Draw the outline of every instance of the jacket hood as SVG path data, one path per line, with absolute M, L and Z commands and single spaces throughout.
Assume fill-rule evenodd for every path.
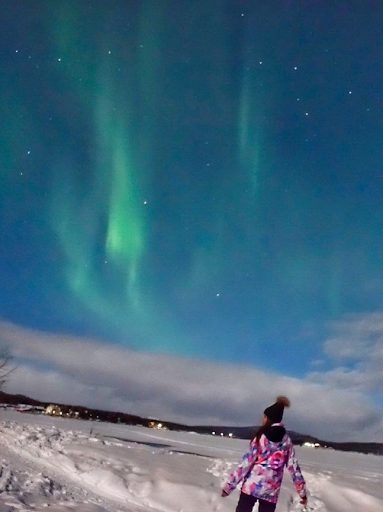
M 286 434 L 286 430 L 282 423 L 278 423 L 273 425 L 264 432 L 264 434 L 267 438 L 269 440 L 272 442 L 281 442 Z

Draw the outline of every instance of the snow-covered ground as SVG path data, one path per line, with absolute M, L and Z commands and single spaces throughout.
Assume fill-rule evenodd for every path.
M 48 509 L 55 512 L 144 512 L 235 512 L 238 491 L 226 499 L 219 497 L 222 484 L 247 447 L 247 441 L 186 433 L 153 430 L 145 428 L 70 420 L 0 410 L 0 512 Z M 383 512 L 383 457 L 373 456 L 297 447 L 297 454 L 307 481 L 310 494 L 308 511 L 333 512 Z M 277 512 L 285 512 L 302 510 L 288 474 L 286 473 Z

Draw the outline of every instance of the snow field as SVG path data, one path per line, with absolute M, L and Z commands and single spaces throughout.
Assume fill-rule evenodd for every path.
M 91 512 L 119 511 L 124 512 L 234 512 L 238 496 L 238 491 L 224 499 L 219 495 L 222 485 L 247 448 L 247 441 L 217 438 L 187 433 L 151 430 L 146 428 L 58 419 L 8 412 L 0 415 L 0 447 L 4 449 L 0 482 L 0 512 L 49 509 L 58 512 L 70 511 Z M 297 452 L 310 493 L 308 511 L 329 512 L 383 512 L 383 458 L 363 455 L 297 448 Z M 289 477 L 286 473 L 277 512 L 303 511 Z

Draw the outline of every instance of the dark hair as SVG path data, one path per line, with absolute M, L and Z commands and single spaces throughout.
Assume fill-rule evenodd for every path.
M 265 423 L 258 429 L 254 439 L 255 439 L 256 443 L 258 444 L 261 437 L 271 426 L 273 423 L 273 421 L 269 418 L 266 416 L 267 419 Z

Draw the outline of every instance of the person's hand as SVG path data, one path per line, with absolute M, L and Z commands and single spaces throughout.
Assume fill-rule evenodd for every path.
M 228 493 L 224 490 L 222 490 L 221 496 L 223 497 L 227 497 L 228 495 Z
M 300 504 L 304 505 L 305 506 L 307 505 L 308 499 L 307 501 L 307 496 L 305 496 L 305 497 L 301 499 Z

